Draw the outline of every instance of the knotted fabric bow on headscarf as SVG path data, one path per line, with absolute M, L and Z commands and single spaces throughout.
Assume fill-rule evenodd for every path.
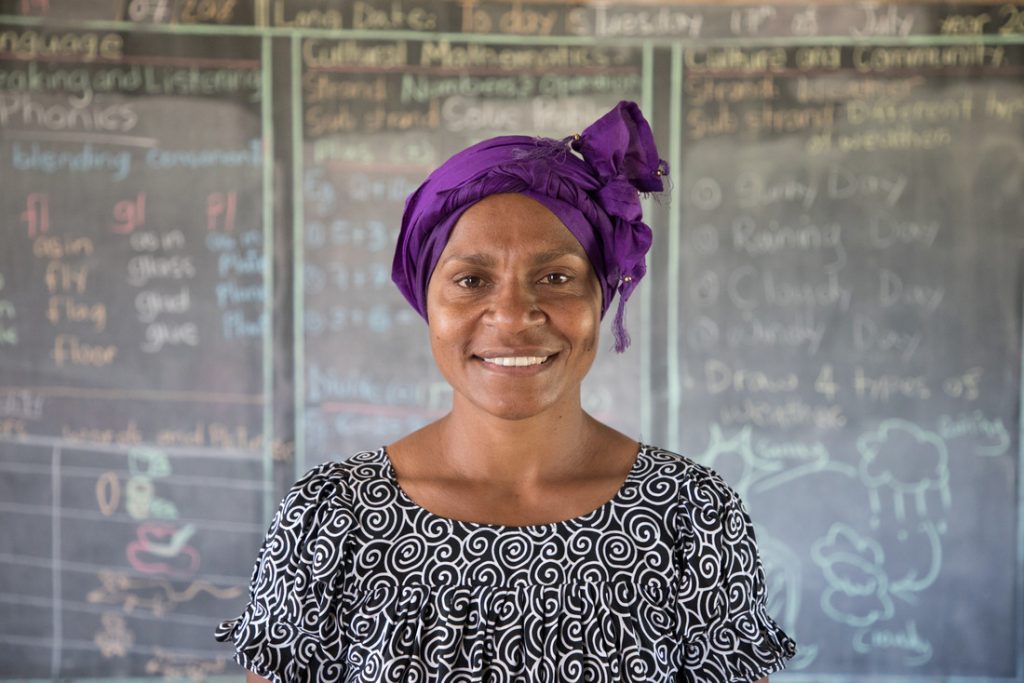
M 663 179 L 669 166 L 659 158 L 650 127 L 635 103 L 623 101 L 579 134 L 561 140 L 521 136 L 501 136 L 484 140 L 452 156 L 431 174 L 407 200 L 393 263 L 392 278 L 408 301 L 426 319 L 426 294 L 429 280 L 457 221 L 470 206 L 492 194 L 519 193 L 538 201 L 560 219 L 581 244 L 595 270 L 602 289 L 602 317 L 617 291 L 620 299 L 613 326 L 616 351 L 623 352 L 630 341 L 623 322 L 624 305 L 646 272 L 645 256 L 651 245 L 651 230 L 642 220 L 640 194 L 663 191 Z

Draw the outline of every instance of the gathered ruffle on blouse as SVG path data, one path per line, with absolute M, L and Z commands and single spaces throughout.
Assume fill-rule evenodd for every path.
M 586 515 L 551 524 L 514 527 L 458 521 L 440 517 L 414 504 L 400 488 L 384 449 L 316 467 L 295 484 L 280 505 L 258 556 L 244 613 L 219 625 L 215 638 L 233 643 L 238 664 L 276 683 L 348 683 L 376 681 L 612 682 L 751 682 L 782 668 L 796 645 L 766 613 L 764 576 L 751 524 L 740 500 L 715 473 L 681 456 L 643 445 L 623 486 L 611 500 Z

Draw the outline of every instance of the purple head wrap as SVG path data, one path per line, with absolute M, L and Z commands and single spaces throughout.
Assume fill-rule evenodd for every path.
M 519 193 L 538 201 L 560 219 L 581 244 L 595 270 L 602 289 L 602 317 L 617 291 L 620 297 L 613 328 L 616 352 L 626 350 L 630 341 L 623 322 L 624 305 L 646 271 L 645 256 L 651 245 L 651 230 L 642 220 L 640 193 L 660 192 L 669 167 L 658 155 L 651 130 L 636 103 L 623 101 L 581 133 L 562 140 L 521 136 L 502 136 L 484 140 L 452 156 L 431 174 L 419 188 L 407 198 L 391 276 L 407 300 L 426 319 L 426 293 L 429 280 L 457 221 L 470 206 L 492 194 Z

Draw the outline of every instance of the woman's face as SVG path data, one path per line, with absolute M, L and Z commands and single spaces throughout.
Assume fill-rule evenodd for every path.
M 507 419 L 523 419 L 548 410 L 578 406 L 580 385 L 595 358 L 600 325 L 601 291 L 591 265 L 581 245 L 555 215 L 538 202 L 519 194 L 500 194 L 487 197 L 468 209 L 456 224 L 428 284 L 427 310 L 433 355 L 441 371 L 456 393 L 456 401 L 464 400 L 493 415 Z

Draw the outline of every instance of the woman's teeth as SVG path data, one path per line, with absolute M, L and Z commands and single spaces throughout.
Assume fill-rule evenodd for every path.
M 484 362 L 506 367 L 522 367 L 542 364 L 548 360 L 550 356 L 545 357 L 512 357 L 482 358 Z

